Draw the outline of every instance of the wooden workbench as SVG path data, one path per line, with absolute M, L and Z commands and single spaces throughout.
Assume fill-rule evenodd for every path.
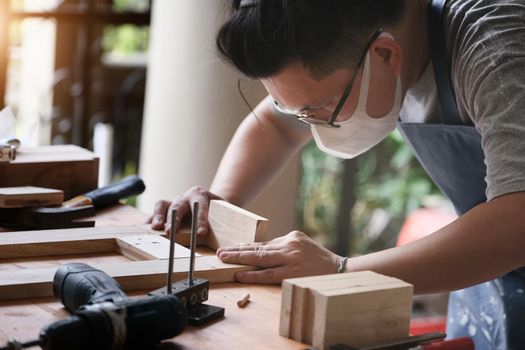
M 197 328 L 188 326 L 185 332 L 160 348 L 165 349 L 281 349 L 306 349 L 305 345 L 278 335 L 281 290 L 278 286 L 245 285 L 236 283 L 211 284 L 209 299 L 209 304 L 225 307 L 225 317 L 207 325 Z M 60 303 L 51 298 L 39 298 L 0 303 L 0 346 L 5 345 L 6 341 L 13 338 L 22 341 L 36 339 L 41 328 L 52 322 L 68 315 Z M 0 270 L 14 270 L 39 266 L 52 266 L 67 262 L 80 261 L 88 263 L 98 261 L 121 261 L 126 258 L 117 254 L 109 254 L 102 256 L 85 256 L 63 259 L 48 257 L 36 260 L 26 259 L 0 263 Z M 119 206 L 99 213 L 96 226 L 128 225 L 145 223 L 146 215 L 133 208 L 125 206 Z M 251 294 L 251 302 L 243 309 L 239 308 L 235 302 L 245 293 Z M 133 295 L 147 294 L 147 290 Z

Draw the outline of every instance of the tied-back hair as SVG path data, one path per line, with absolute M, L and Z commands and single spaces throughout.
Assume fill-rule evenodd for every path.
M 254 78 L 266 78 L 278 73 L 288 65 L 298 63 L 303 64 L 315 78 L 321 78 L 338 68 L 351 67 L 371 36 L 378 27 L 386 27 L 396 23 L 403 17 L 405 0 L 260 0 L 247 2 L 243 0 L 232 0 L 230 16 L 217 33 L 216 42 L 220 54 L 246 76 Z

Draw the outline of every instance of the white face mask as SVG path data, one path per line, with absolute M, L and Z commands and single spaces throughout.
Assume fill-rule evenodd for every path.
M 329 154 L 340 158 L 349 159 L 353 158 L 365 152 L 383 140 L 389 133 L 395 129 L 401 108 L 402 104 L 402 94 L 401 77 L 397 78 L 395 93 L 395 101 L 392 109 L 386 116 L 379 118 L 373 118 L 368 115 L 366 108 L 368 98 L 370 78 L 370 69 L 369 54 L 367 54 L 363 74 L 362 83 L 358 103 L 355 111 L 349 119 L 338 124 L 340 128 L 328 128 L 321 126 L 311 124 L 311 130 L 317 145 L 321 150 Z

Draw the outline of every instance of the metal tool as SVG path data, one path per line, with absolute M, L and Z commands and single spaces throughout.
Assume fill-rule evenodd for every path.
M 95 216 L 95 209 L 99 209 L 107 207 L 116 203 L 121 199 L 134 195 L 141 194 L 145 189 L 144 182 L 137 176 L 129 176 L 119 181 L 98 189 L 92 191 L 63 203 L 61 207 L 38 207 L 15 209 L 0 209 L 0 226 L 7 227 L 13 229 L 33 230 L 38 229 L 57 229 L 87 227 L 92 227 L 96 224 L 94 220 L 78 220 Z
M 0 209 L 0 226 L 6 227 L 12 229 L 34 230 L 41 229 L 59 229 L 85 227 L 92 227 L 96 224 L 94 220 L 78 221 L 78 220 L 95 216 L 95 209 L 92 205 L 74 208 L 64 208 L 60 207 L 56 208 L 51 207 L 47 208 L 31 208 L 9 209 Z
M 15 341 L 9 342 L 7 346 L 0 350 L 15 350 L 38 345 L 44 350 L 97 349 L 147 349 L 165 339 L 173 338 L 183 331 L 187 323 L 187 310 L 175 295 L 160 295 L 137 299 L 129 299 L 115 280 L 102 271 L 85 264 L 78 263 L 64 265 L 57 270 L 53 283 L 53 292 L 62 302 L 67 309 L 74 312 L 73 316 L 53 323 L 43 329 L 38 340 L 23 343 Z
M 20 142 L 17 138 L 11 137 L 6 137 L 1 139 L 0 140 L 0 162 L 9 162 L 16 159 L 16 157 L 17 151 L 20 146 Z
M 175 295 L 162 295 L 130 300 L 115 280 L 103 272 L 85 264 L 76 263 L 62 266 L 56 272 L 53 283 L 53 290 L 56 297 L 60 299 L 67 309 L 74 312 L 73 316 L 56 322 L 43 329 L 38 340 L 24 343 L 13 341 L 0 350 L 13 350 L 38 345 L 44 350 L 97 349 L 106 350 L 119 348 L 130 349 L 147 349 L 165 339 L 175 337 L 183 331 L 187 323 L 187 311 Z
M 187 279 L 178 281 L 172 284 L 172 276 L 173 270 L 176 227 L 176 210 L 172 210 L 171 215 L 172 220 L 169 258 L 168 267 L 167 286 L 151 292 L 150 295 L 155 295 L 172 294 L 177 296 L 188 309 L 188 323 L 191 325 L 200 325 L 220 317 L 224 316 L 224 308 L 202 303 L 208 299 L 209 289 L 209 280 L 194 277 L 195 254 L 196 248 L 197 237 L 196 233 L 197 229 L 197 222 L 199 205 L 196 201 L 193 206 L 190 247 L 190 265 Z
M 145 184 L 140 177 L 136 175 L 132 175 L 124 178 L 107 186 L 91 191 L 87 193 L 73 198 L 63 203 L 62 207 L 67 208 L 72 208 L 89 205 L 93 205 L 97 209 L 105 208 L 114 204 L 120 200 L 134 195 L 138 195 L 144 192 L 145 188 Z

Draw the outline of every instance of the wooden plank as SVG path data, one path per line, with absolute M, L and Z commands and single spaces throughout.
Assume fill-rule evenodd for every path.
M 230 246 L 236 243 L 245 243 L 265 241 L 267 232 L 268 220 L 262 217 L 224 201 L 216 200 L 210 202 L 209 214 L 208 218 L 211 232 L 206 245 L 210 248 L 215 250 L 220 247 Z
M 167 265 L 165 260 L 150 260 L 148 261 L 132 261 L 116 264 L 112 263 L 108 264 L 101 263 L 91 265 L 104 271 L 116 279 L 123 289 L 127 291 L 155 289 L 164 286 L 166 282 Z M 57 267 L 36 268 L 0 271 L 0 300 L 8 300 L 35 297 L 43 297 L 52 296 L 52 283 Z M 222 263 L 217 257 L 213 256 L 202 256 L 195 259 L 195 276 L 207 279 L 212 283 L 233 282 L 235 272 L 253 270 L 254 267 Z M 189 258 L 179 258 L 174 265 L 174 281 L 186 278 L 189 264 Z
M 98 157 L 93 153 L 85 149 L 72 145 L 55 145 L 53 146 L 43 146 L 35 148 L 20 148 L 17 154 L 16 160 L 8 163 L 0 163 L 0 187 L 31 186 L 35 186 L 59 189 L 64 191 L 64 199 L 69 199 L 97 188 L 98 184 Z
M 283 281 L 283 295 L 281 309 L 281 315 L 280 334 L 309 344 L 318 349 L 327 349 L 332 345 L 339 343 L 348 344 L 357 348 L 377 345 L 408 336 L 408 330 L 411 311 L 413 286 L 398 279 L 367 271 L 353 273 L 338 274 L 291 279 Z
M 18 208 L 40 206 L 50 206 L 62 204 L 64 195 L 62 191 L 53 189 L 29 186 L 24 186 L 20 187 L 4 187 L 0 188 L 0 208 Z
M 114 227 L 103 227 L 68 229 L 10 232 L 0 233 L 0 259 L 24 258 L 33 257 L 55 255 L 65 255 L 78 254 L 111 252 L 117 250 L 116 238 L 124 236 L 143 234 L 149 234 L 157 235 L 164 233 L 157 231 L 150 231 L 146 226 L 118 226 Z
M 169 259 L 170 241 L 166 238 L 158 235 L 146 234 L 140 235 L 133 235 L 118 237 L 115 239 L 118 246 L 118 251 L 123 255 L 133 260 L 153 260 L 158 259 L 162 260 Z M 190 257 L 190 250 L 178 244 L 175 244 L 174 254 L 174 258 L 186 258 Z

